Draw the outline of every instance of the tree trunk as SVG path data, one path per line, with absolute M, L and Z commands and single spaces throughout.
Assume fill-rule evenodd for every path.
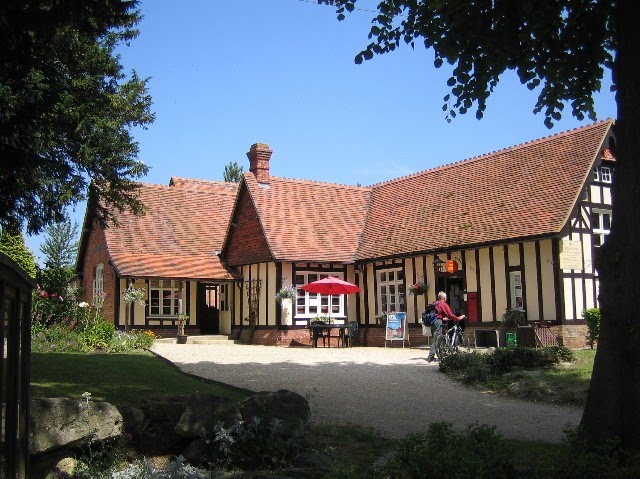
M 600 277 L 601 328 L 590 387 L 581 423 L 590 442 L 610 436 L 618 436 L 626 448 L 640 449 L 640 270 L 640 129 L 640 88 L 636 80 L 640 77 L 640 38 L 630 0 L 618 0 L 616 14 L 617 50 L 613 72 L 617 87 L 616 156 L 615 176 L 613 186 L 612 227 L 604 246 L 598 270 Z

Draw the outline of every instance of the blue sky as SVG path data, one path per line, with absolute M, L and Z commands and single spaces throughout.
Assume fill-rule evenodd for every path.
M 317 5 L 314 0 L 141 0 L 140 36 L 129 46 L 119 49 L 126 72 L 135 69 L 141 77 L 150 77 L 149 86 L 157 121 L 147 130 L 134 131 L 140 147 L 139 159 L 152 168 L 144 183 L 168 184 L 171 175 L 222 181 L 224 166 L 233 160 L 248 170 L 246 153 L 253 142 L 268 143 L 272 148 L 271 175 L 348 184 L 368 185 L 479 155 L 590 123 L 574 119 L 566 107 L 565 116 L 551 131 L 543 125 L 543 116 L 531 113 L 538 95 L 519 84 L 514 74 L 506 74 L 489 100 L 484 119 L 476 121 L 474 111 L 447 124 L 442 108 L 442 97 L 449 92 L 445 82 L 451 73 L 447 65 L 435 70 L 432 51 L 404 46 L 395 52 L 356 66 L 352 58 L 366 45 L 371 20 L 376 3 L 372 0 L 359 0 L 357 10 L 338 23 L 333 7 Z M 606 72 L 602 92 L 595 97 L 598 120 L 615 116 L 614 94 L 608 91 L 610 74 Z M 40 237 L 30 237 L 26 243 L 39 258 Z M 80 224 L 85 211 L 82 203 L 70 215 Z

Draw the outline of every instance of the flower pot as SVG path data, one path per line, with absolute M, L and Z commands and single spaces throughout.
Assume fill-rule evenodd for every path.
M 179 334 L 178 336 L 177 334 L 177 344 L 186 344 L 188 336 L 183 334 Z
M 285 298 L 281 300 L 281 313 L 282 311 L 281 320 L 281 325 L 292 325 L 292 311 L 293 307 L 292 302 L 293 302 L 291 298 Z

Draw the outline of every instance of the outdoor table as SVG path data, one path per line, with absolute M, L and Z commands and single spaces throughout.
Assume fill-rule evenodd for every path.
M 317 348 L 318 337 L 319 338 L 323 331 L 327 331 L 331 332 L 331 330 L 338 329 L 339 333 L 338 339 L 342 341 L 342 347 L 344 347 L 344 339 L 345 331 L 348 327 L 347 324 L 319 324 L 310 324 L 309 326 L 312 332 L 313 346 Z M 331 336 L 329 334 L 329 349 L 330 347 L 330 340 Z

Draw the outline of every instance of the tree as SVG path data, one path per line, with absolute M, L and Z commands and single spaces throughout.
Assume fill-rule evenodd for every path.
M 243 176 L 243 167 L 239 166 L 236 162 L 231 162 L 225 165 L 224 174 L 224 182 L 232 182 L 239 183 Z
M 5 254 L 14 261 L 32 278 L 36 278 L 36 266 L 35 257 L 25 244 L 23 236 L 20 234 L 15 235 L 6 230 L 0 230 L 0 252 Z
M 45 237 L 40 249 L 44 256 L 45 267 L 37 271 L 37 280 L 42 289 L 50 293 L 67 296 L 67 287 L 75 275 L 73 267 L 75 263 L 78 246 L 78 225 L 76 222 L 72 223 L 68 220 L 61 223 L 49 226 L 45 228 Z
M 613 185 L 613 223 L 598 266 L 600 281 L 601 330 L 589 392 L 581 423 L 589 441 L 593 442 L 608 436 L 618 436 L 625 447 L 640 449 L 640 303 L 640 277 L 637 273 L 640 255 L 637 239 L 640 235 L 640 162 L 637 157 L 640 147 L 640 90 L 637 80 L 640 69 L 640 37 L 637 33 L 633 3 L 629 0 L 562 0 L 543 2 L 524 0 L 515 2 L 476 0 L 439 0 L 419 2 L 412 0 L 382 0 L 377 6 L 378 14 L 373 20 L 369 35 L 371 42 L 355 58 L 356 64 L 372 59 L 374 55 L 392 52 L 404 42 L 414 47 L 416 40 L 435 53 L 434 66 L 439 69 L 446 60 L 452 67 L 452 75 L 447 82 L 452 92 L 445 96 L 443 110 L 447 112 L 447 120 L 475 108 L 477 118 L 482 118 L 490 94 L 498 84 L 499 76 L 507 70 L 515 71 L 524 85 L 540 91 L 534 113 L 543 112 L 545 124 L 549 127 L 560 118 L 565 105 L 569 104 L 573 115 L 580 119 L 587 117 L 595 119 L 593 94 L 600 89 L 605 70 L 610 69 L 616 90 L 617 118 L 615 126 L 616 146 L 616 175 Z M 336 6 L 339 20 L 355 8 L 355 0 L 318 0 Z
M 45 265 L 48 267 L 71 267 L 75 264 L 76 256 L 78 249 L 78 230 L 79 226 L 76 222 L 72 223 L 68 220 L 63 222 L 52 225 L 45 228 L 45 237 L 40 249 L 45 257 Z
M 5 0 L 0 3 L 0 43 L 2 47 L 0 58 L 0 225 L 16 233 L 25 225 L 29 233 L 38 233 L 47 225 L 62 221 L 66 207 L 86 199 L 88 190 L 98 201 L 97 219 L 103 224 L 113 219 L 112 211 L 129 209 L 139 214 L 144 210 L 137 196 L 138 185 L 134 180 L 146 174 L 149 168 L 137 160 L 138 146 L 128 131 L 134 127 L 145 127 L 153 121 L 146 80 L 140 79 L 134 71 L 127 80 L 114 49 L 120 44 L 131 41 L 139 33 L 134 28 L 140 18 L 135 0 L 105 0 L 98 2 L 74 0 Z

